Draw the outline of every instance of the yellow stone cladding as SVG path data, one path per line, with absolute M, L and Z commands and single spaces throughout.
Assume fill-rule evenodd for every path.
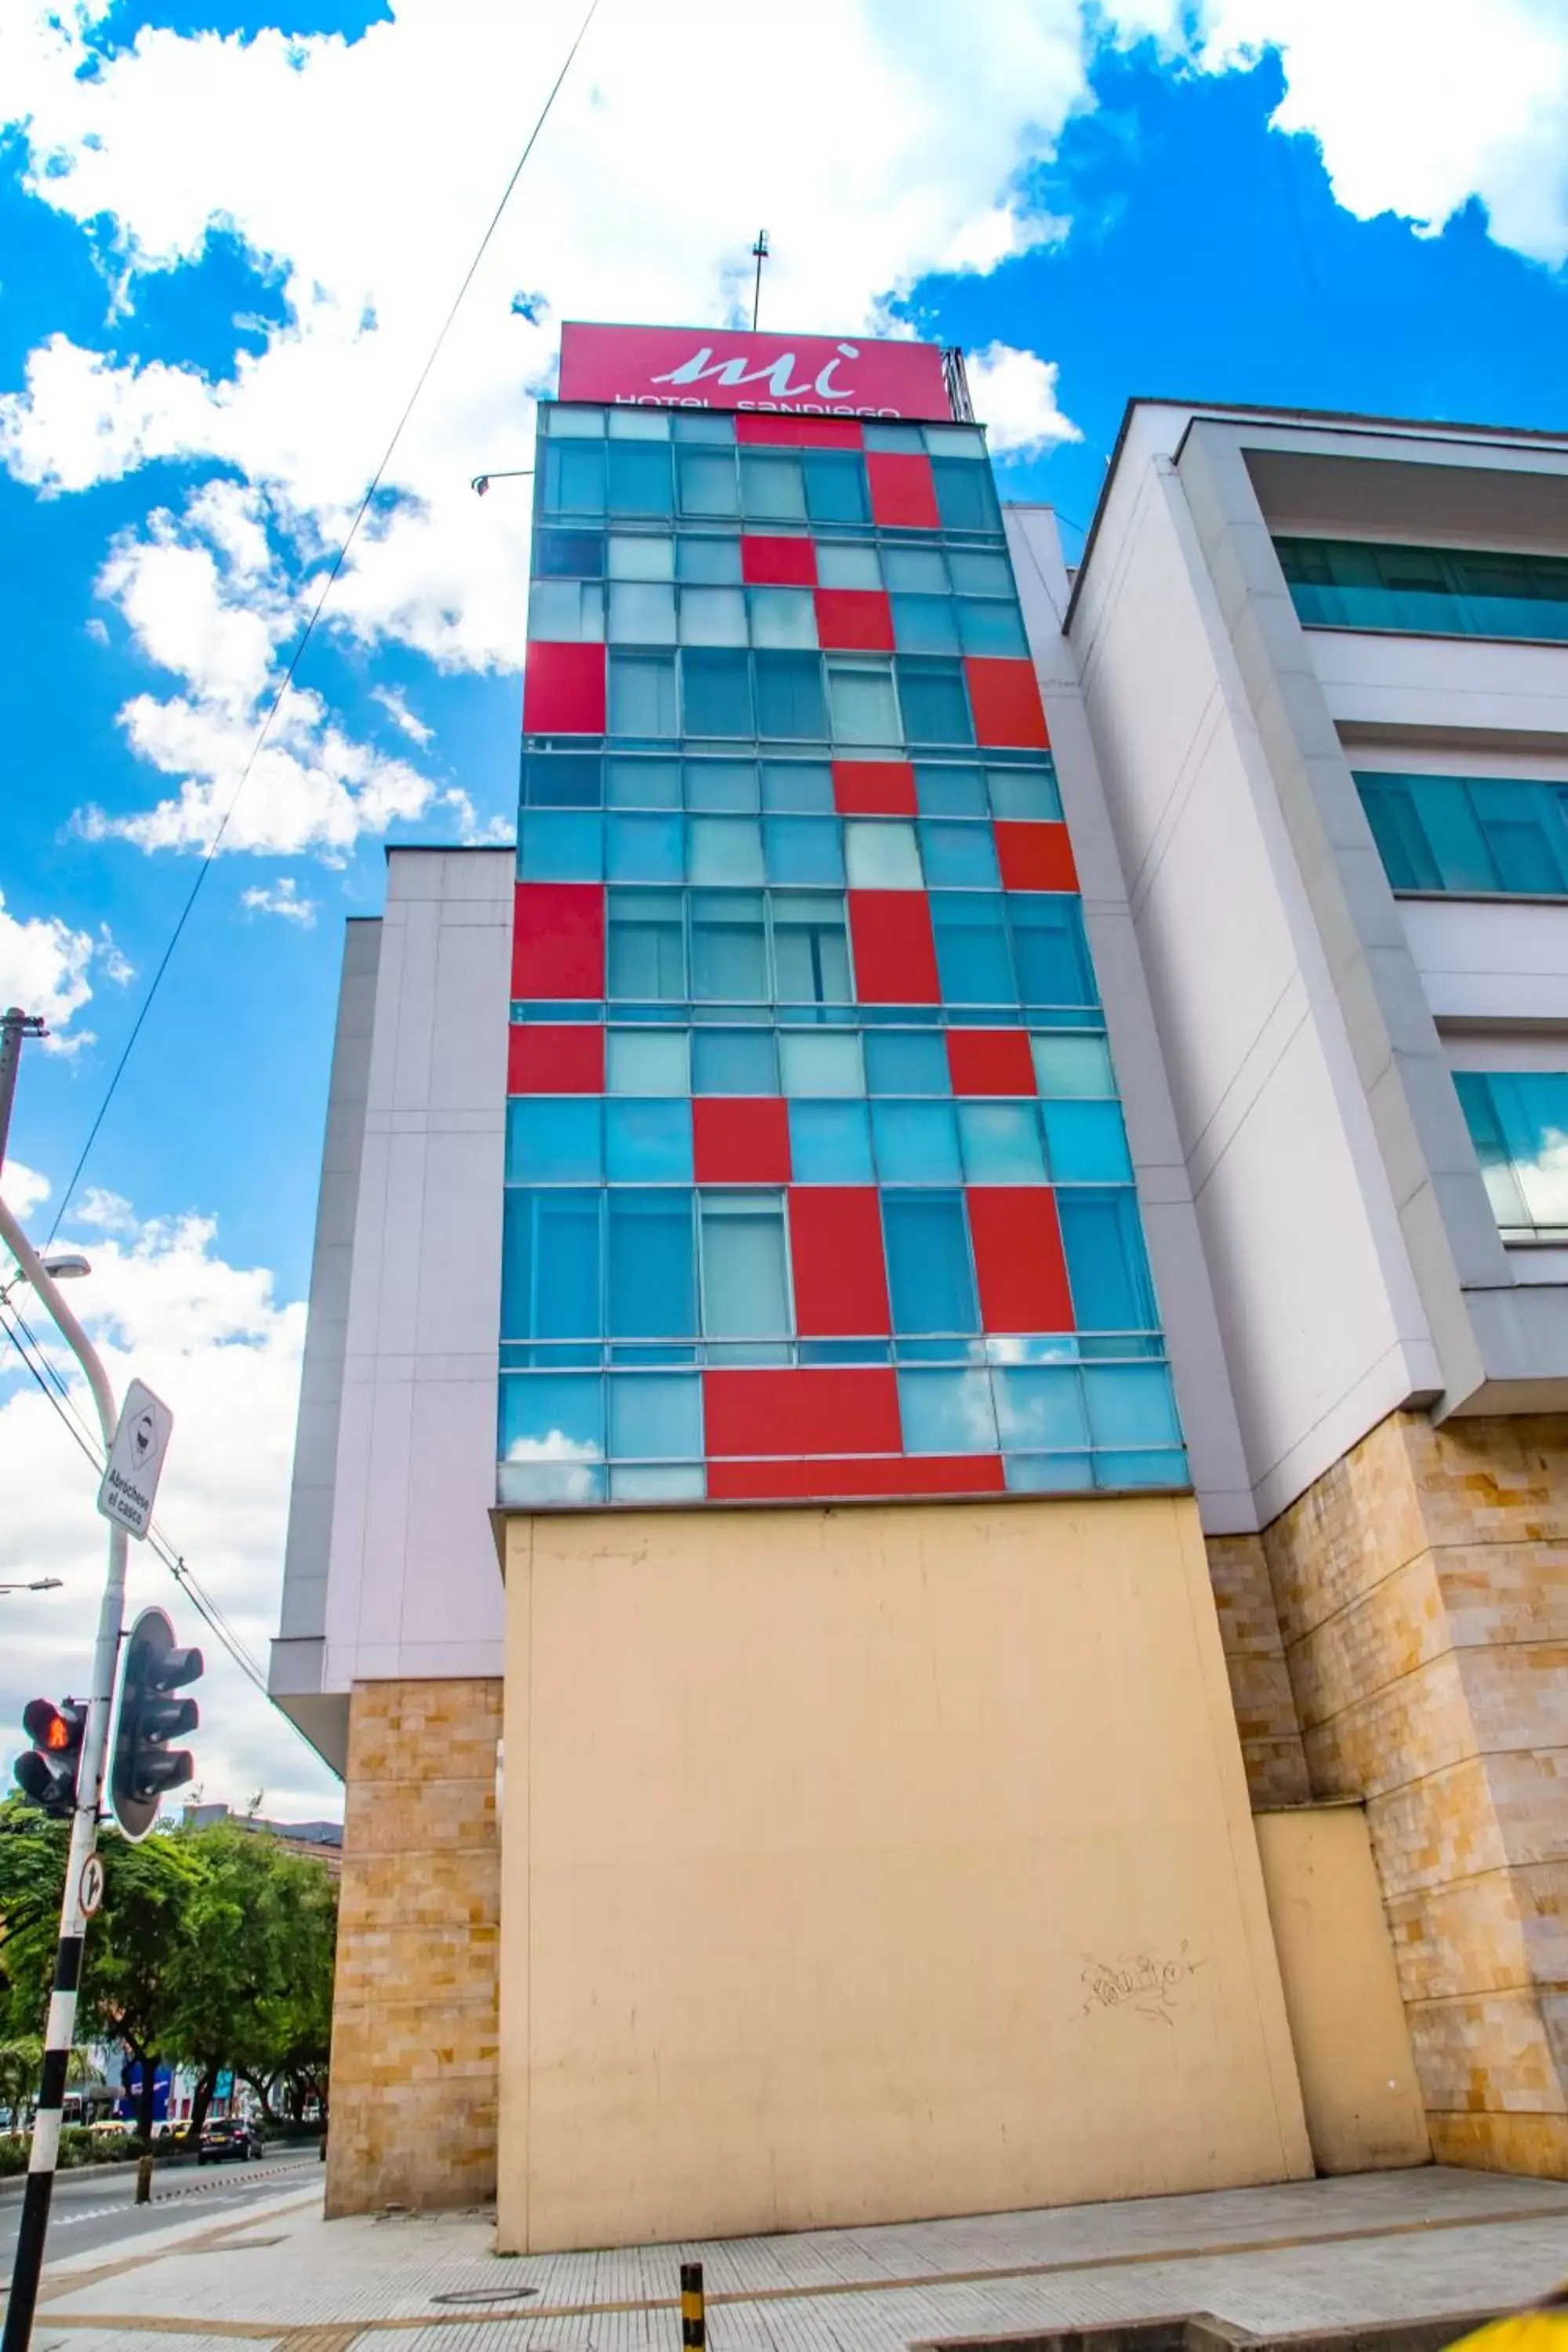
M 360 1682 L 352 1694 L 331 2089 L 326 2210 L 333 2216 L 397 2205 L 413 2209 L 467 2205 L 493 2196 L 496 2181 L 500 1854 L 496 1804 L 497 1743 L 501 1731 L 502 1682 L 498 1678 Z
M 1254 1811 L 1307 1802 L 1310 1794 L 1307 1763 L 1263 1542 L 1258 1535 L 1208 1536 L 1205 1549 L 1251 1804 Z
M 1454 1420 L 1436 1427 L 1417 1413 L 1387 1419 L 1266 1530 L 1263 1538 L 1312 1796 L 1364 1800 L 1436 2155 L 1439 2160 L 1568 2178 L 1568 1417 Z

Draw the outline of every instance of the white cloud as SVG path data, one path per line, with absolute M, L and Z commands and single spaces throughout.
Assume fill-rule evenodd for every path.
M 1081 440 L 1081 431 L 1058 406 L 1058 362 L 1042 361 L 1035 352 L 994 341 L 969 355 L 966 364 L 975 414 L 988 427 L 988 446 L 995 456 L 1036 456 L 1054 446 Z
M 159 1499 L 158 1522 L 263 1669 L 275 1624 L 304 1316 L 303 1305 L 279 1302 L 267 1270 L 232 1265 L 219 1255 L 214 1223 L 195 1216 L 143 1224 L 110 1196 L 72 1213 L 64 1233 L 92 1259 L 92 1276 L 72 1286 L 72 1304 L 89 1327 L 118 1393 L 134 1371 L 169 1402 L 175 1426 Z M 15 1726 L 28 1696 L 80 1689 L 85 1681 L 103 1566 L 103 1526 L 93 1509 L 93 1474 L 44 1396 L 30 1383 L 11 1382 L 0 1403 L 0 1488 L 8 1499 L 0 1529 L 0 1578 L 61 1577 L 63 1591 L 7 1596 L 0 1655 L 0 1724 Z M 181 1634 L 203 1647 L 207 1670 L 196 1694 L 204 1722 L 192 1742 L 205 1794 L 242 1804 L 260 1783 L 275 1815 L 310 1816 L 341 1810 L 339 1785 L 234 1664 L 147 1547 L 133 1544 L 128 1615 L 152 1601 L 168 1609 Z M 69 1356 L 51 1350 L 89 1426 L 96 1429 L 90 1404 Z M 47 1327 L 35 1301 L 26 1318 L 41 1339 Z
M 433 739 L 434 730 L 409 709 L 404 694 L 397 688 L 377 686 L 372 688 L 372 697 L 388 714 L 400 730 L 420 747 L 426 745 Z
M 15 917 L 6 910 L 4 892 L 0 892 L 0 1007 L 14 1005 L 44 1017 L 49 1032 L 43 1041 L 44 1050 L 68 1055 L 94 1042 L 92 1031 L 70 1028 L 73 1020 L 92 997 L 94 972 L 120 985 L 134 975 L 104 926 L 97 941 L 90 932 L 75 930 L 58 917 Z
M 4 1162 L 3 1177 L 0 1181 L 0 1191 L 12 1212 L 24 1225 L 36 1209 L 49 1196 L 51 1187 L 47 1178 L 9 1155 Z
M 271 888 L 249 887 L 241 892 L 240 905 L 252 913 L 271 915 L 295 923 L 303 929 L 314 928 L 319 907 L 319 901 L 299 897 L 296 880 L 283 876 Z

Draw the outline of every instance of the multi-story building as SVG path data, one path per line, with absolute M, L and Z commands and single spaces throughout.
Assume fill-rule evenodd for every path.
M 500 2193 L 501 2242 L 536 2248 L 1205 2186 L 1426 2156 L 1568 2172 L 1557 1912 L 1568 1811 L 1557 1791 L 1568 1339 L 1568 446 L 1518 436 L 1135 404 L 1074 579 L 1046 509 L 1000 509 L 958 366 L 931 349 L 658 331 L 566 330 L 561 398 L 541 412 L 518 850 L 392 852 L 385 918 L 348 929 L 274 1693 L 349 1780 L 329 2190 L 334 2207 Z

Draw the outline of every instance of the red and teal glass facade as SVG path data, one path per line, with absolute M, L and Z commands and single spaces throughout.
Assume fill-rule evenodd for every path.
M 1184 1486 L 1188 1478 L 1073 863 L 982 430 L 948 417 L 720 406 L 700 379 L 682 405 L 573 401 L 541 405 L 512 977 L 500 1347 L 499 1501 L 513 1507 L 1121 1491 Z

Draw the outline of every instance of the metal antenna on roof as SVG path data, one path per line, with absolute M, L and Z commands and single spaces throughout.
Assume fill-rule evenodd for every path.
M 756 241 L 751 250 L 756 261 L 755 285 L 753 305 L 753 332 L 757 329 L 760 308 L 760 291 L 763 262 L 769 257 L 769 235 L 765 228 L 759 231 Z

